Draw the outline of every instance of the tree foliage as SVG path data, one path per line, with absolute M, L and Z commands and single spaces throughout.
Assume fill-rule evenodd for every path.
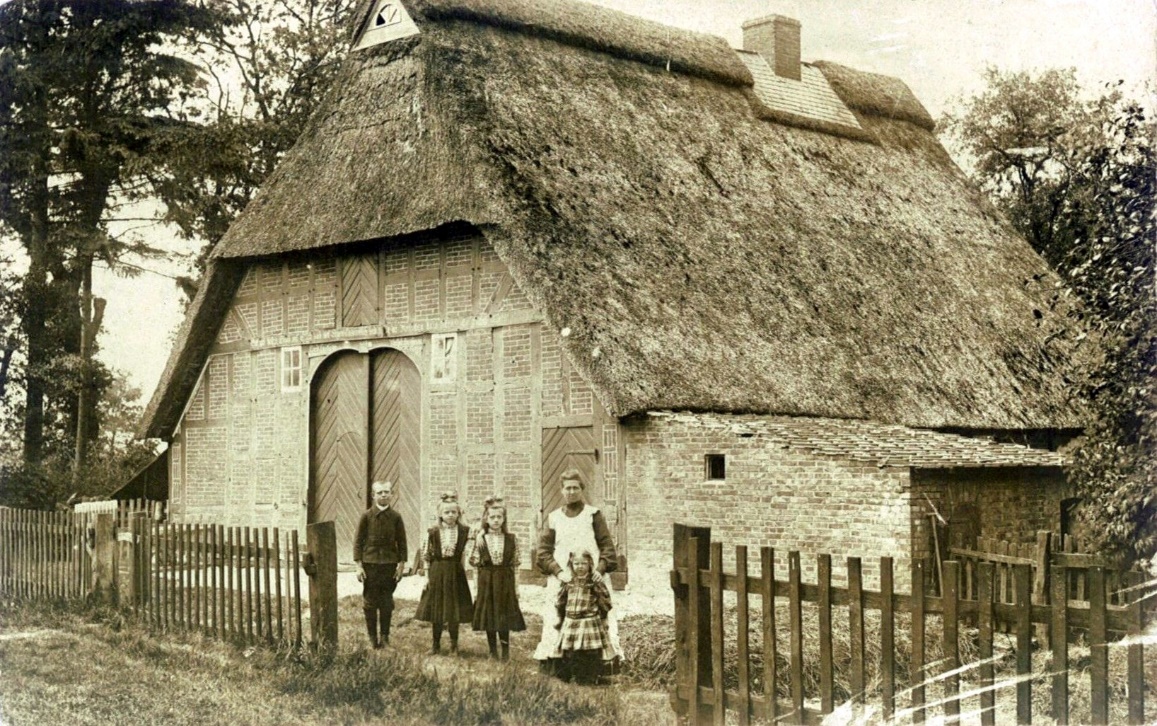
M 79 355 L 83 315 L 81 290 L 90 282 L 95 259 L 113 267 L 124 254 L 149 252 L 144 246 L 128 244 L 109 233 L 109 221 L 123 206 L 154 194 L 145 176 L 166 165 L 157 140 L 183 121 L 171 112 L 198 82 L 197 69 L 163 48 L 188 27 L 206 24 L 207 14 L 186 0 L 14 0 L 0 7 L 0 234 L 18 239 L 28 257 L 28 272 L 23 276 L 18 314 L 23 332 L 23 458 L 31 467 L 60 452 L 49 448 L 57 437 L 67 449 L 79 416 L 91 416 L 77 407 L 77 390 L 92 391 L 96 400 L 105 377 Z
M 1037 75 L 988 70 L 988 89 L 965 103 L 960 114 L 948 119 L 947 129 L 972 158 L 976 179 L 1041 255 L 1061 274 L 1066 287 L 1057 291 L 1057 298 L 1075 295 L 1079 304 L 1073 309 L 1095 354 L 1078 392 L 1088 403 L 1088 424 L 1075 449 L 1071 473 L 1082 493 L 1086 533 L 1104 548 L 1145 560 L 1157 553 L 1157 341 L 1154 250 L 1157 239 L 1155 204 L 1157 197 L 1157 126 L 1141 105 L 1124 97 L 1118 84 L 1106 87 L 1098 96 L 1087 99 L 1071 71 L 1047 71 Z
M 240 213 L 298 136 L 328 89 L 347 41 L 345 27 L 356 0 L 281 0 L 277 2 L 254 2 L 250 0 L 202 0 L 202 7 L 217 19 L 211 26 L 190 35 L 194 60 L 204 68 L 208 83 L 205 93 L 189 107 L 201 123 L 172 138 L 171 149 L 183 162 L 162 184 L 168 203 L 167 220 L 178 225 L 187 235 L 209 242 L 206 250 L 224 234 L 232 220 Z

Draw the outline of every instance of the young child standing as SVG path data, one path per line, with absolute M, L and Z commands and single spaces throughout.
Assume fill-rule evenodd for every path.
M 511 631 L 524 631 L 526 627 L 518 600 L 516 570 L 521 565 L 516 538 L 507 531 L 506 517 L 507 511 L 502 499 L 492 497 L 487 500 L 483 521 L 469 563 L 477 569 L 477 598 L 474 610 L 473 630 L 486 632 L 491 657 L 509 660 L 509 640 Z
M 595 582 L 592 577 L 595 559 L 587 549 L 580 549 L 571 554 L 567 566 L 571 578 L 561 585 L 556 605 L 560 620 L 558 646 L 552 657 L 561 658 L 560 676 L 567 680 L 589 683 L 597 682 L 603 671 L 603 662 L 611 660 L 614 656 L 607 625 L 607 614 L 611 608 L 610 594 L 604 581 Z
M 432 624 L 432 655 L 441 653 L 441 639 L 444 625 L 449 632 L 451 653 L 458 654 L 459 623 L 471 622 L 473 617 L 473 605 L 463 563 L 465 551 L 469 541 L 469 528 L 460 523 L 461 512 L 456 495 L 448 493 L 442 495 L 438 511 L 439 523 L 429 529 L 423 558 L 429 579 L 418 606 L 415 619 Z

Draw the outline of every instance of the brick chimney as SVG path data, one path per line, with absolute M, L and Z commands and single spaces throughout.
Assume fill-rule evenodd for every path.
M 742 25 L 744 50 L 756 52 L 763 56 L 779 76 L 801 81 L 801 46 L 800 37 L 801 25 L 798 20 L 780 15 L 771 15 L 765 17 L 749 20 Z

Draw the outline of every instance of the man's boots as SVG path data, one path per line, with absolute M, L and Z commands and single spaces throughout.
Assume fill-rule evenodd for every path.
M 378 612 L 376 608 L 364 608 L 363 612 L 365 617 L 366 628 L 371 647 L 377 649 L 382 647 L 382 643 L 378 636 Z

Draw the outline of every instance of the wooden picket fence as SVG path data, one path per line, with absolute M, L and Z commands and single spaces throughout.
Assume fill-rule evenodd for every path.
M 194 630 L 225 639 L 251 643 L 287 643 L 299 646 L 303 643 L 302 626 L 301 552 L 296 529 L 284 534 L 277 528 L 230 527 L 208 524 L 168 524 L 140 519 L 131 526 L 129 539 L 132 545 L 132 571 L 126 574 L 132 583 L 126 604 L 152 628 Z
M 940 596 L 926 596 L 925 563 L 913 562 L 911 593 L 895 592 L 892 558 L 879 558 L 880 591 L 864 589 L 861 558 L 847 558 L 847 587 L 832 587 L 831 556 L 817 557 L 817 584 L 803 583 L 799 552 L 788 553 L 788 581 L 774 578 L 776 552 L 767 546 L 759 549 L 760 577 L 749 576 L 747 547 L 735 547 L 736 572 L 723 571 L 723 543 L 711 542 L 710 528 L 674 525 L 674 567 L 670 578 L 675 595 L 676 660 L 677 682 L 672 699 L 678 714 L 690 723 L 725 724 L 730 711 L 741 725 L 755 718 L 793 723 L 817 723 L 836 708 L 833 695 L 833 607 L 847 610 L 852 708 L 863 709 L 867 692 L 865 611 L 878 612 L 880 641 L 879 686 L 882 718 L 923 722 L 928 712 L 938 708 L 949 723 L 959 718 L 962 700 L 979 699 L 981 724 L 996 722 L 996 695 L 1005 685 L 996 683 L 993 637 L 998 617 L 1014 622 L 1017 722 L 1030 723 L 1033 680 L 1051 680 L 1051 713 L 1058 723 L 1069 723 L 1068 637 L 1051 638 L 1053 663 L 1066 664 L 1045 674 L 1032 672 L 1033 624 L 1047 625 L 1055 636 L 1077 627 L 1086 630 L 1090 654 L 1091 722 L 1108 723 L 1109 706 L 1108 644 L 1111 634 L 1128 636 L 1125 693 L 1128 723 L 1141 724 L 1145 719 L 1142 633 L 1145 627 L 1140 585 L 1128 606 L 1109 605 L 1106 596 L 1104 569 L 1090 567 L 1087 604 L 1069 601 L 1064 586 L 1068 579 L 1062 565 L 1052 575 L 1054 605 L 1032 603 L 1032 570 L 1026 563 L 1015 564 L 1012 583 L 1015 604 L 998 602 L 993 563 L 979 563 L 975 576 L 978 597 L 962 598 L 959 562 L 945 561 Z M 805 702 L 803 603 L 813 603 L 819 615 L 819 704 Z M 897 694 L 896 614 L 906 613 L 910 629 L 909 688 Z M 959 641 L 962 627 L 978 627 L 979 662 L 971 669 L 961 667 Z M 752 598 L 759 601 L 762 672 L 753 673 L 750 640 Z M 790 630 L 786 657 L 778 652 L 775 601 L 786 601 Z M 735 594 L 736 625 L 734 634 L 725 633 L 724 592 Z M 789 700 L 777 696 L 778 658 L 785 661 L 789 670 Z M 725 688 L 725 660 L 733 653 L 738 672 L 736 689 Z M 926 648 L 939 634 L 941 657 L 933 663 L 926 661 Z M 935 682 L 946 695 L 934 703 L 926 703 L 926 688 Z M 967 670 L 975 680 L 969 692 L 961 693 L 961 675 Z M 762 683 L 757 693 L 752 681 Z
M 1019 565 L 1028 565 L 1032 569 L 1033 581 L 1031 596 L 1034 603 L 1043 604 L 1050 599 L 1052 574 L 1055 568 L 1063 568 L 1068 599 L 1084 602 L 1088 602 L 1089 574 L 1092 567 L 1101 567 L 1105 573 L 1108 604 L 1127 606 L 1130 573 L 1115 568 L 1112 561 L 1102 556 L 1080 551 L 1080 546 L 1075 538 L 1041 530 L 1032 543 L 1019 543 L 990 538 L 979 538 L 975 548 L 952 548 L 948 549 L 950 558 L 960 563 L 962 596 L 968 599 L 976 599 L 978 585 L 975 579 L 979 564 L 986 562 L 992 564 L 995 574 L 994 597 L 998 603 L 1016 604 L 1013 569 Z
M 128 609 L 155 630 L 188 630 L 238 642 L 302 644 L 302 554 L 296 530 L 160 522 L 153 518 L 156 509 L 129 506 L 115 510 L 80 512 L 0 509 L 0 597 L 10 600 L 81 600 L 98 595 Z
M 87 533 L 87 525 L 68 511 L 42 511 L 0 508 L 0 592 L 5 599 L 84 599 L 92 588 L 92 571 L 89 554 L 91 547 Z

